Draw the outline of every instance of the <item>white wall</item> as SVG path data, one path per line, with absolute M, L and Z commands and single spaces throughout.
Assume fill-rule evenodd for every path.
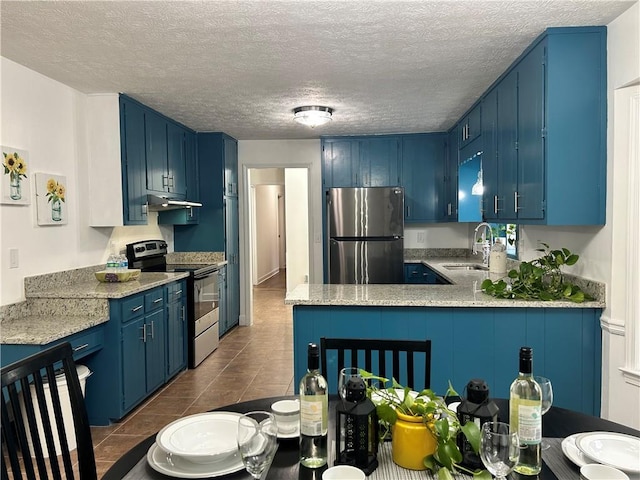
M 0 58 L 1 91 L 0 95 L 1 115 L 0 144 L 28 151 L 27 175 L 31 185 L 31 204 L 27 206 L 0 205 L 0 305 L 6 305 L 24 300 L 23 277 L 99 264 L 106 262 L 110 241 L 114 241 L 119 249 L 131 241 L 147 238 L 164 238 L 172 243 L 172 229 L 158 228 L 156 219 L 150 218 L 148 227 L 89 228 L 89 212 L 84 201 L 90 193 L 88 188 L 87 169 L 84 160 L 87 156 L 86 107 L 87 96 L 71 88 L 4 58 Z M 34 171 L 64 175 L 67 180 L 67 197 L 68 221 L 66 225 L 41 227 L 37 225 L 35 204 Z M 9 269 L 9 251 L 12 247 L 19 249 L 19 268 Z
M 294 168 L 286 168 L 285 173 L 285 202 L 286 218 L 293 219 L 287 225 L 296 225 L 296 228 L 287 228 L 286 235 L 286 262 L 287 290 L 293 290 L 297 285 L 307 282 L 309 277 L 309 219 L 306 211 L 308 207 L 307 203 L 299 200 L 308 197 L 308 178 L 306 169 Z
M 445 223 L 443 224 L 433 224 L 405 225 L 404 248 L 415 248 L 419 249 L 432 248 L 470 248 L 473 229 L 476 226 L 466 223 Z
M 284 194 L 284 186 L 276 185 L 253 185 L 253 208 L 254 216 L 253 220 L 254 228 L 254 261 L 253 284 L 257 285 L 278 273 L 279 267 L 278 216 L 278 196 Z

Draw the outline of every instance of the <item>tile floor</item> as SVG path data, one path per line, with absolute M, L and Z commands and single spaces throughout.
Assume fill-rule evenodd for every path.
M 122 454 L 169 423 L 183 416 L 207 411 L 217 407 L 252 399 L 293 393 L 292 308 L 284 304 L 285 287 L 284 270 L 278 274 L 254 288 L 254 324 L 250 327 L 237 327 L 222 338 L 218 349 L 195 369 L 182 372 L 143 404 L 118 423 L 107 427 L 91 427 L 99 479 Z

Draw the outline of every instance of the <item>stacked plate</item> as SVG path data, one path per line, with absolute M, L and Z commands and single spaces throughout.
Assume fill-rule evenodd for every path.
M 230 412 L 210 412 L 185 417 L 175 421 L 164 427 L 156 436 L 156 442 L 152 445 L 147 454 L 147 461 L 153 469 L 163 474 L 177 478 L 204 478 L 215 477 L 235 472 L 244 468 L 243 464 L 237 449 L 236 439 L 238 419 L 241 414 Z
M 640 474 L 640 438 L 623 434 L 608 432 L 588 432 L 571 435 L 562 441 L 562 451 L 575 464 L 581 467 L 590 463 L 598 463 L 610 466 L 631 474 Z M 631 475 L 630 478 L 638 478 L 638 475 Z

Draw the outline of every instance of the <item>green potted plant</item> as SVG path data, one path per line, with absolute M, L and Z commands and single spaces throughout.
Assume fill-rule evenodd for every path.
M 394 462 L 403 468 L 420 469 L 427 469 L 437 474 L 439 480 L 454 480 L 453 474 L 461 472 L 472 474 L 477 480 L 491 480 L 491 475 L 485 470 L 473 471 L 461 465 L 463 458 L 457 443 L 457 436 L 463 433 L 477 454 L 480 447 L 480 429 L 473 421 L 461 426 L 455 413 L 448 408 L 446 403 L 447 397 L 460 397 L 450 384 L 444 397 L 438 397 L 430 388 L 417 393 L 399 384 L 393 378 L 391 387 L 385 388 L 389 380 L 361 370 L 361 374 L 367 383 L 367 393 L 375 405 L 381 428 L 380 440 L 384 441 L 392 431 L 392 451 Z M 419 455 L 417 459 L 408 457 Z
M 577 263 L 579 256 L 571 252 L 566 247 L 559 250 L 551 250 L 548 244 L 540 242 L 543 247 L 536 250 L 544 253 L 542 256 L 529 262 L 521 262 L 518 268 L 510 270 L 507 275 L 509 283 L 502 279 L 494 281 L 487 279 L 482 282 L 481 289 L 488 294 L 500 298 L 549 301 L 554 300 L 565 300 L 580 303 L 593 298 L 585 293 L 577 286 L 565 280 L 560 267 L 567 265 L 573 265 Z

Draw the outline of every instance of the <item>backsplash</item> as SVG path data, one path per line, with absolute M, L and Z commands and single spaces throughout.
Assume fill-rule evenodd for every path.
M 204 264 L 219 263 L 225 260 L 225 256 L 224 252 L 167 252 L 167 263 L 172 264 Z

